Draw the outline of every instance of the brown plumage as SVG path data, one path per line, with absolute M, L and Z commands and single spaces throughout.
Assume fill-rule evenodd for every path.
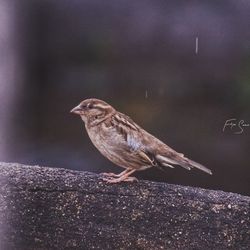
M 152 135 L 147 132 L 138 125 L 129 117 L 117 111 L 111 106 L 105 102 L 97 99 L 88 99 L 81 102 L 78 106 L 71 110 L 71 112 L 80 115 L 85 124 L 87 132 L 92 142 L 99 151 L 112 162 L 121 167 L 125 168 L 125 171 L 117 175 L 112 173 L 104 173 L 105 177 L 104 180 L 110 183 L 115 183 L 123 181 L 133 181 L 137 179 L 130 176 L 133 172 L 146 169 L 154 166 L 166 171 L 168 167 L 173 168 L 173 165 L 179 165 L 188 170 L 192 168 L 197 168 L 209 174 L 212 174 L 211 170 L 187 158 L 182 154 L 177 152 Z

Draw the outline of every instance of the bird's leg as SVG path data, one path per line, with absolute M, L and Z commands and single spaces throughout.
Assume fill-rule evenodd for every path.
M 128 171 L 123 171 L 124 173 L 118 178 L 102 179 L 108 183 L 118 183 L 123 181 L 127 181 L 129 182 L 137 180 L 135 177 L 129 177 L 129 175 L 130 175 L 136 171 L 135 169 L 128 169 Z
M 107 177 L 114 177 L 118 178 L 125 174 L 129 171 L 131 170 L 129 169 L 127 169 L 123 171 L 119 174 L 111 173 L 101 173 L 101 175 L 103 175 Z

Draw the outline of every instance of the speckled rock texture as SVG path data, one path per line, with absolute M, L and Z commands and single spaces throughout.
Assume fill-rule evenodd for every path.
M 5 163 L 0 163 L 0 250 L 17 249 L 21 250 L 38 249 L 110 249 L 114 250 L 121 249 L 146 249 L 150 250 L 167 249 L 250 249 L 250 198 L 236 194 L 190 187 L 143 181 L 137 183 L 105 184 L 97 174 L 56 168 L 52 168 Z

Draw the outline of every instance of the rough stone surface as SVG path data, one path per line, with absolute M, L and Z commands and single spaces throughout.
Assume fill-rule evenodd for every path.
M 33 166 L 26 166 L 18 164 L 0 163 L 0 249 L 6 250 L 13 249 L 110 249 L 147 249 L 151 250 L 164 249 L 250 249 L 250 198 L 242 195 L 182 186 L 142 181 L 137 183 L 105 184 L 97 174 L 62 169 Z

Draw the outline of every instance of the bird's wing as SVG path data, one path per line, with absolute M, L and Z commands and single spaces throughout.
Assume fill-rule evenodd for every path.
M 144 144 L 142 139 L 143 135 L 141 134 L 142 128 L 138 125 L 129 117 L 121 113 L 117 112 L 112 118 L 113 127 L 116 129 L 118 134 L 123 138 L 123 140 L 119 140 L 119 147 L 122 147 L 124 152 L 129 152 L 131 158 L 136 159 L 136 161 L 141 167 L 146 166 L 152 166 L 156 165 L 156 160 L 154 157 L 154 155 L 147 151 Z
M 158 152 L 162 151 L 163 146 L 166 153 L 175 150 L 173 150 L 159 140 L 144 130 L 138 125 L 129 117 L 121 113 L 117 112 L 112 118 L 111 121 L 112 125 L 123 138 L 123 143 L 121 140 L 119 143 L 119 147 L 123 147 L 123 150 L 130 152 L 131 156 L 134 155 L 138 160 L 141 164 L 141 166 L 152 165 L 150 166 L 155 166 L 164 170 L 164 167 L 168 167 L 173 168 L 172 164 L 178 164 L 176 161 L 172 160 L 171 161 L 172 155 L 169 155 L 169 159 L 161 157 L 161 156 Z M 165 148 L 168 147 L 168 150 Z
M 168 167 L 173 168 L 175 168 L 171 165 L 176 163 L 172 161 L 161 160 L 155 152 L 149 147 L 153 142 L 149 142 L 150 144 L 146 143 L 146 145 L 143 139 L 143 135 L 140 132 L 142 131 L 130 131 L 129 135 L 128 133 L 126 139 L 127 145 L 132 154 L 136 154 L 137 156 L 140 160 L 142 166 L 155 166 L 165 171 L 164 167 Z
M 202 165 L 191 160 L 187 158 L 182 154 L 177 152 L 171 148 L 155 137 L 144 130 L 139 126 L 129 117 L 121 113 L 117 112 L 112 119 L 116 126 L 117 132 L 119 132 L 124 139 L 123 144 L 124 150 L 127 150 L 131 152 L 131 154 L 135 154 L 140 157 L 137 159 L 141 162 L 142 166 L 148 165 L 155 166 L 161 169 L 168 167 L 173 168 L 173 165 L 179 165 L 184 168 L 188 170 L 194 167 L 199 169 L 209 174 L 212 174 L 211 170 Z

